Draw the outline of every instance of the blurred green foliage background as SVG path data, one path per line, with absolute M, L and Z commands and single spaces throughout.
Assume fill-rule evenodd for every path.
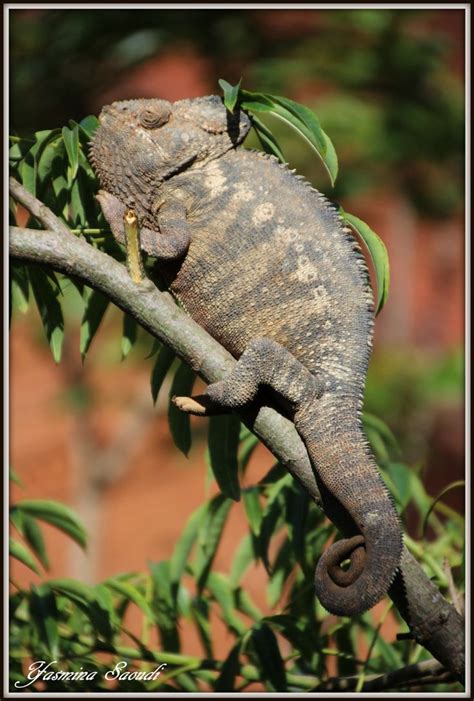
M 233 83 L 243 77 L 245 88 L 292 96 L 313 106 L 335 144 L 343 166 L 334 197 L 356 194 L 381 182 L 401 187 L 417 208 L 433 216 L 448 216 L 462 208 L 463 186 L 464 96 L 462 75 L 463 48 L 456 36 L 462 32 L 463 12 L 395 9 L 379 10 L 311 10 L 297 11 L 271 10 L 64 10 L 16 10 L 11 13 L 11 125 L 22 133 L 66 123 L 70 117 L 78 120 L 98 107 L 101 96 L 134 67 L 156 56 L 189 47 L 206 60 L 206 77 L 209 91 L 217 91 L 217 78 L 224 77 Z M 307 158 L 307 151 L 301 144 L 294 157 L 298 166 Z

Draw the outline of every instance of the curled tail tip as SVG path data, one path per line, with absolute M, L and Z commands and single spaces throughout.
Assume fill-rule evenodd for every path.
M 394 580 L 400 564 L 403 542 L 402 535 L 400 531 L 396 540 L 391 533 L 390 543 L 392 547 L 384 548 L 383 558 L 373 551 L 370 555 L 366 552 L 364 538 L 357 536 L 334 543 L 321 557 L 316 568 L 315 577 L 315 587 L 316 595 L 326 610 L 335 615 L 351 617 L 365 612 L 377 604 L 387 593 Z M 345 559 L 350 559 L 350 567 L 344 571 L 340 565 Z

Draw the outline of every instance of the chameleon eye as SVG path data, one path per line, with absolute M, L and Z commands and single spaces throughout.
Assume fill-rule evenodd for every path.
M 142 110 L 139 114 L 139 121 L 142 126 L 147 129 L 153 129 L 161 126 L 169 120 L 170 114 L 169 110 L 158 111 L 147 108 Z

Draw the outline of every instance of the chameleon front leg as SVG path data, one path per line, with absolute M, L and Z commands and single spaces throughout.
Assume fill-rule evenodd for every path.
M 139 224 L 140 234 L 140 247 L 148 254 L 162 260 L 169 260 L 181 258 L 186 254 L 191 238 L 191 234 L 186 218 L 186 209 L 181 202 L 174 200 L 167 200 L 163 202 L 157 201 L 152 207 L 152 214 L 153 226 Z M 111 228 L 114 237 L 122 244 L 126 244 L 126 240 L 124 228 L 124 217 L 128 209 L 116 196 L 102 190 L 96 196 L 101 206 L 103 213 Z
M 217 413 L 224 413 L 244 407 L 254 400 L 261 385 L 267 385 L 280 395 L 297 413 L 301 408 L 303 403 L 312 405 L 321 391 L 321 386 L 317 379 L 286 349 L 270 339 L 260 338 L 252 341 L 247 347 L 230 374 L 223 380 L 209 385 L 203 394 L 195 397 L 174 397 L 173 400 L 177 407 L 186 412 L 199 415 L 211 415 Z

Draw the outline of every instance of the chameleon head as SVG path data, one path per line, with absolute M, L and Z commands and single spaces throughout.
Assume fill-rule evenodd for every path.
M 250 129 L 250 121 L 246 114 L 239 110 L 232 113 L 227 111 L 221 99 L 215 95 L 201 98 L 183 100 L 172 103 L 159 99 L 141 99 L 116 102 L 103 108 L 99 117 L 100 124 L 91 145 L 91 160 L 104 188 L 117 196 L 127 194 L 126 182 L 135 179 L 139 182 L 158 183 L 195 164 L 204 163 L 222 155 L 242 142 Z

